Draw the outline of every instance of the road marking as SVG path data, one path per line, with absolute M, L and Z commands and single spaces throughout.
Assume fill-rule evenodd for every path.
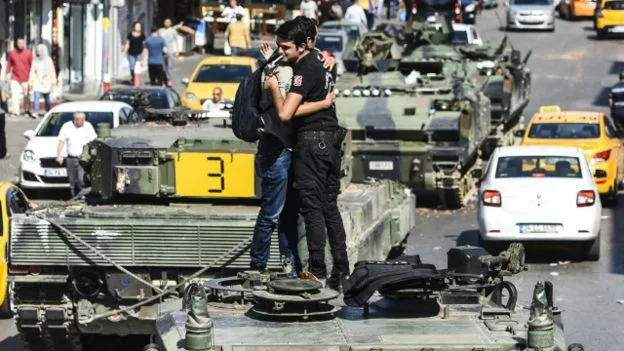
M 607 219 L 611 217 L 607 215 L 603 215 L 602 214 L 601 219 Z
M 533 75 L 534 77 L 539 78 L 551 79 L 558 80 L 564 80 L 569 81 L 580 82 L 581 80 L 580 78 L 567 76 L 551 74 L 542 75 L 536 74 L 538 75 Z

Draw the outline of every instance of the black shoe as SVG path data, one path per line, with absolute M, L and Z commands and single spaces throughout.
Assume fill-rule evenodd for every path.
M 343 292 L 343 281 L 348 278 L 348 275 L 341 273 L 333 273 L 327 280 L 327 287 L 336 291 L 340 293 L 341 295 Z

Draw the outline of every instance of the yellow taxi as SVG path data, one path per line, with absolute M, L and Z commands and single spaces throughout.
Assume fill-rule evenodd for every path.
M 593 17 L 596 7 L 596 0 L 562 0 L 559 6 L 559 10 L 560 16 L 568 20 L 573 20 L 580 17 Z
M 563 111 L 557 106 L 544 106 L 531 119 L 525 131 L 521 131 L 518 136 L 523 136 L 521 145 L 568 146 L 578 147 L 582 149 L 591 168 L 599 191 L 601 195 L 607 195 L 611 201 L 616 201 L 618 185 L 624 173 L 624 150 L 619 138 L 619 133 L 613 121 L 600 112 L 570 111 Z
M 195 69 L 190 79 L 183 79 L 182 83 L 187 86 L 181 99 L 182 104 L 188 108 L 194 110 L 200 110 L 205 100 L 211 99 L 214 88 L 218 87 L 222 89 L 223 94 L 222 99 L 229 99 L 233 100 L 239 85 L 245 78 L 251 76 L 256 67 L 257 59 L 249 57 L 225 56 L 217 56 L 207 58 L 201 61 Z
M 596 29 L 598 38 L 604 38 L 611 34 L 624 34 L 624 0 L 600 0 L 600 3 L 596 13 Z
M 35 207 L 29 201 L 25 194 L 16 186 L 9 182 L 0 182 L 0 204 L 1 218 L 0 225 L 2 226 L 0 232 L 0 318 L 8 318 L 12 316 L 9 292 L 8 272 L 9 268 L 7 255 L 9 242 L 10 228 L 9 218 L 12 214 L 25 212 L 29 209 Z

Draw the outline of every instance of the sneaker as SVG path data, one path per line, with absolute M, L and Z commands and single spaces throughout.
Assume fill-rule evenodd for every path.
M 330 288 L 342 294 L 343 292 L 343 281 L 344 279 L 348 279 L 348 275 L 344 275 L 343 273 L 333 273 L 328 280 L 329 289 Z

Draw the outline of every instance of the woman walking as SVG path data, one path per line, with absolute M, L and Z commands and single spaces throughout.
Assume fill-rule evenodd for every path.
M 36 45 L 36 53 L 29 77 L 29 84 L 30 88 L 33 92 L 34 103 L 33 112 L 36 116 L 39 111 L 40 99 L 43 95 L 45 103 L 45 112 L 49 111 L 51 107 L 51 103 L 50 94 L 56 84 L 56 74 L 54 64 L 48 54 L 47 47 L 43 44 Z
M 132 31 L 128 34 L 126 43 L 123 51 L 126 55 L 129 63 L 129 67 L 131 80 L 131 85 L 138 86 L 138 81 L 135 80 L 135 66 L 139 61 L 143 66 L 143 59 L 144 43 L 146 39 L 142 29 L 142 24 L 139 22 L 134 22 Z M 137 73 L 140 75 L 140 72 Z

